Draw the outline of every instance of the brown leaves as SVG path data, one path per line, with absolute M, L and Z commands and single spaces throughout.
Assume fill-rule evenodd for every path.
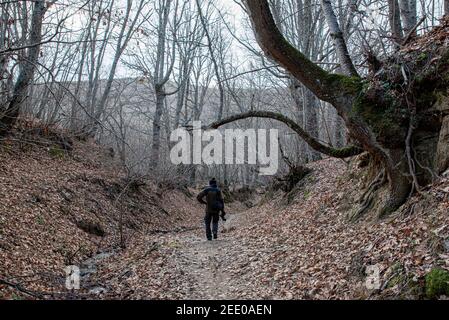
M 139 235 L 153 229 L 168 229 L 180 226 L 191 226 L 191 222 L 197 220 L 188 218 L 201 212 L 194 202 L 183 195 L 175 193 L 163 199 L 158 203 L 154 203 L 154 186 L 142 187 L 140 196 L 130 193 L 122 198 L 120 207 L 115 204 L 114 189 L 123 187 L 124 175 L 112 162 L 106 151 L 93 143 L 76 143 L 72 155 L 66 154 L 61 157 L 53 157 L 47 149 L 39 146 L 31 146 L 25 151 L 20 151 L 13 139 L 8 146 L 2 144 L 1 148 L 8 148 L 9 152 L 0 151 L 0 277 L 19 284 L 25 288 L 31 290 L 66 294 L 64 267 L 71 264 L 79 265 L 83 261 L 97 252 L 115 248 L 119 242 L 118 221 L 120 209 L 125 209 L 125 235 L 130 242 Z M 0 285 L 0 298 L 12 298 L 17 296 L 30 297 L 8 286 Z M 117 276 L 123 273 L 111 266 L 107 277 L 115 276 L 111 270 L 117 271 Z M 147 257 L 151 259 L 151 252 Z M 90 223 L 84 227 L 85 222 Z
M 180 192 L 170 192 L 161 198 L 156 196 L 157 187 L 150 184 L 139 188 L 140 192 L 126 194 L 116 207 L 115 197 L 125 178 L 100 148 L 93 144 L 76 144 L 72 156 L 52 157 L 44 148 L 33 148 L 26 152 L 17 152 L 12 143 L 8 152 L 0 152 L 0 276 L 29 290 L 54 294 L 43 297 L 64 298 L 66 293 L 64 286 L 64 267 L 69 264 L 80 264 L 98 253 L 113 252 L 95 260 L 95 272 L 91 273 L 77 294 L 89 297 L 130 299 L 149 298 L 164 299 L 201 298 L 335 299 L 393 297 L 418 297 L 405 294 L 408 283 L 419 281 L 434 265 L 449 269 L 449 197 L 446 191 L 449 186 L 449 173 L 427 191 L 427 197 L 413 197 L 396 216 L 384 221 L 348 223 L 346 217 L 363 188 L 357 177 L 362 169 L 349 169 L 341 162 L 329 159 L 311 164 L 313 171 L 296 194 L 293 204 L 285 206 L 280 199 L 268 199 L 264 204 L 245 211 L 240 206 L 226 210 L 232 213 L 217 241 L 206 242 L 203 229 L 203 208 Z M 382 289 L 375 292 L 365 288 L 366 268 L 374 265 L 379 268 Z M 77 227 L 78 221 L 88 221 L 105 229 L 103 237 L 90 234 Z M 119 213 L 124 212 L 126 250 L 117 250 Z M 0 285 L 0 297 L 7 298 L 21 296 L 32 298 L 8 286 Z M 412 215 L 406 214 L 413 205 Z
M 345 175 L 345 169 L 340 163 L 333 160 L 324 160 L 313 165 L 315 170 L 313 180 L 303 187 L 307 197 L 297 196 L 296 204 L 283 208 L 275 201 L 254 208 L 235 218 L 235 229 L 225 234 L 226 240 L 233 244 L 219 248 L 213 253 L 222 259 L 227 272 L 232 276 L 226 282 L 231 288 L 228 293 L 231 298 L 259 298 L 263 297 L 286 298 L 342 299 L 358 297 L 363 293 L 363 297 L 375 297 L 365 286 L 365 270 L 367 266 L 376 265 L 380 268 L 381 281 L 387 291 L 389 276 L 388 270 L 396 265 L 403 266 L 402 272 L 416 279 L 422 278 L 431 267 L 438 263 L 446 263 L 445 256 L 435 256 L 434 250 L 426 244 L 430 236 L 430 230 L 449 218 L 436 208 L 441 205 L 437 202 L 432 202 L 432 208 L 419 207 L 413 216 L 406 218 L 396 217 L 390 221 L 378 222 L 360 222 L 356 224 L 349 224 L 345 218 L 347 213 L 337 210 L 341 205 L 357 187 L 355 180 L 347 180 L 342 183 L 340 177 Z M 363 251 L 359 259 L 361 276 L 351 277 L 349 267 L 354 256 Z M 395 285 L 394 294 L 399 295 L 404 289 L 402 285 Z M 336 194 L 337 179 L 339 187 L 338 192 L 346 195 L 346 197 Z M 384 292 L 376 293 L 381 296 Z
M 425 34 L 425 36 L 419 37 L 400 50 L 405 53 L 416 51 L 423 51 L 430 47 L 437 47 L 435 46 L 447 47 L 449 44 L 448 40 L 449 38 L 449 19 L 446 15 L 441 21 L 441 24 Z

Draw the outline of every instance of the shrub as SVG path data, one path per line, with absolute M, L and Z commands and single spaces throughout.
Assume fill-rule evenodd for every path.
M 441 295 L 445 295 L 449 296 L 449 272 L 440 268 L 434 268 L 427 274 L 425 278 L 426 282 L 426 296 L 431 299 L 436 298 Z

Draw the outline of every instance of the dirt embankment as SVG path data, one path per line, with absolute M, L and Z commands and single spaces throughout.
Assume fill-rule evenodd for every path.
M 13 136 L 3 139 L 0 144 L 0 298 L 66 298 L 65 282 L 66 276 L 64 268 L 69 265 L 79 265 L 87 259 L 100 253 L 119 251 L 121 245 L 128 245 L 144 234 L 163 232 L 170 230 L 186 230 L 199 227 L 193 222 L 201 218 L 202 210 L 191 197 L 180 191 L 162 190 L 149 180 L 143 185 L 136 185 L 127 180 L 109 151 L 91 142 L 82 142 L 70 139 L 55 139 L 55 132 L 36 132 L 18 132 Z
M 227 283 L 235 292 L 234 297 L 245 298 L 315 299 L 419 298 L 440 297 L 449 294 L 448 286 L 444 284 L 444 279 L 448 279 L 449 261 L 449 172 L 445 173 L 439 181 L 411 199 L 389 218 L 379 221 L 372 215 L 368 215 L 356 222 L 349 222 L 348 218 L 359 203 L 359 198 L 369 182 L 364 179 L 365 171 L 353 165 L 347 166 L 343 161 L 328 159 L 308 165 L 313 170 L 291 194 L 278 193 L 270 195 L 264 202 L 241 215 L 230 234 L 225 234 L 235 244 L 227 251 L 230 257 L 223 266 L 224 270 L 230 270 L 235 273 Z M 374 287 L 366 283 L 371 279 L 376 281 Z M 370 270 L 376 279 L 367 277 Z M 443 284 L 435 284 L 443 279 Z

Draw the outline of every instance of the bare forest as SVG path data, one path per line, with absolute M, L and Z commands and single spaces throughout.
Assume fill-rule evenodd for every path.
M 0 0 L 0 299 L 435 299 L 449 297 L 449 0 Z M 226 218 L 219 222 L 218 240 L 208 241 L 203 234 L 210 238 L 209 202 L 205 211 L 200 196 L 217 181 Z M 69 288 L 65 279 L 74 275 L 78 271 L 77 288 Z

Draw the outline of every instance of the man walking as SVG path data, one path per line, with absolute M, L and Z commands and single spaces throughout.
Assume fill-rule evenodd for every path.
M 213 238 L 217 240 L 218 232 L 219 212 L 224 210 L 224 203 L 221 191 L 217 186 L 217 182 L 215 178 L 214 178 L 209 181 L 209 186 L 199 193 L 196 199 L 201 203 L 206 205 L 206 213 L 204 218 L 206 230 L 206 236 L 208 240 L 212 240 L 212 234 L 213 232 Z M 211 221 L 212 223 L 212 232 L 211 230 Z M 206 198 L 206 201 L 203 199 Z

